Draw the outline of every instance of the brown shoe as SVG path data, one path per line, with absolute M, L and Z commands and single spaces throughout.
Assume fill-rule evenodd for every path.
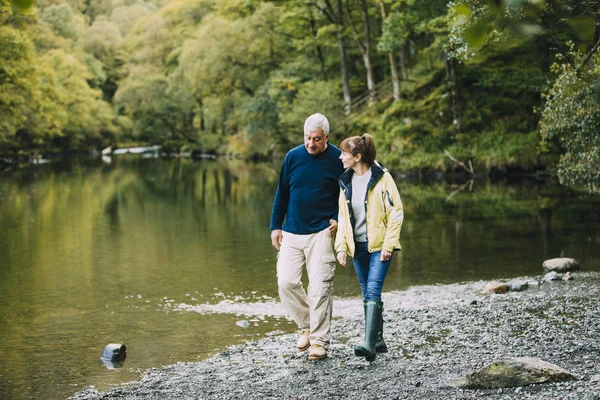
M 299 351 L 303 351 L 307 350 L 310 346 L 309 331 L 305 330 L 302 330 L 299 338 L 297 343 L 297 347 Z
M 323 359 L 327 357 L 327 353 L 326 349 L 322 346 L 317 344 L 313 344 L 310 348 L 308 359 L 309 360 L 319 360 Z

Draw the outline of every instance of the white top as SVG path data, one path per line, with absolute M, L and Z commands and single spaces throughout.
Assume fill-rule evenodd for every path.
M 351 187 L 352 185 L 352 195 L 351 204 L 354 217 L 354 225 L 353 230 L 355 242 L 367 242 L 367 234 L 366 213 L 365 204 L 367 191 L 367 187 L 372 175 L 371 168 L 362 176 L 358 176 L 355 172 L 352 176 Z

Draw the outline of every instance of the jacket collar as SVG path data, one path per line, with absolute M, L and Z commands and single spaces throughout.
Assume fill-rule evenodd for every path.
M 372 175 L 367 187 L 370 187 L 376 183 L 383 175 L 387 170 L 383 165 L 377 161 L 371 166 L 371 171 Z M 354 171 L 349 167 L 339 178 L 341 188 L 348 187 L 351 183 L 352 178 Z

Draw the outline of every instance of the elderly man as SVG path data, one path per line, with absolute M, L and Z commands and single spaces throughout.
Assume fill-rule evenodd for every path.
M 298 350 L 304 351 L 310 348 L 308 360 L 316 360 L 326 358 L 330 337 L 333 283 L 336 257 L 333 251 L 333 242 L 337 228 L 338 200 L 339 190 L 338 178 L 344 171 L 339 157 L 341 152 L 338 148 L 328 143 L 329 133 L 329 122 L 325 116 L 317 113 L 307 118 L 304 127 L 304 144 L 294 148 L 287 153 L 282 165 L 271 217 L 271 238 L 273 246 L 278 250 L 277 272 L 279 293 L 282 303 L 298 326 L 301 331 L 297 346 Z M 304 264 L 306 264 L 309 282 L 307 296 L 301 280 Z

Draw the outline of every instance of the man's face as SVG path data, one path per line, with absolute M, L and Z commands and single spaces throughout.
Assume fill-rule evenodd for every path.
M 322 152 L 326 149 L 328 141 L 328 137 L 324 133 L 323 129 L 319 128 L 319 129 L 313 132 L 309 132 L 304 135 L 304 143 L 308 153 L 312 155 L 316 155 Z

